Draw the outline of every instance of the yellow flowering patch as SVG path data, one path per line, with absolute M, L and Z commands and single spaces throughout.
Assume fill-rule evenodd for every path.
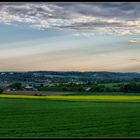
M 130 96 L 118 95 L 120 96 L 116 95 L 117 96 L 113 95 L 99 95 L 101 96 L 95 95 L 85 95 L 87 96 L 79 95 L 74 96 L 72 95 L 68 96 L 60 95 L 54 95 L 44 96 L 40 96 L 24 95 L 14 95 L 2 94 L 1 93 L 0 98 L 23 98 L 27 99 L 25 98 L 32 99 L 51 99 L 66 100 L 105 100 L 103 101 L 107 100 L 111 101 L 111 100 L 115 101 L 116 100 L 121 100 L 128 101 L 135 100 L 140 101 L 140 96 Z

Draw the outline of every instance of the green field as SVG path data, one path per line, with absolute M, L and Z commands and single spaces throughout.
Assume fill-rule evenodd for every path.
M 118 99 L 113 99 L 114 96 L 96 96 L 92 97 L 87 95 L 84 101 L 84 96 L 37 96 L 7 95 L 8 97 L 1 95 L 0 96 L 0 137 L 140 137 L 140 96 L 118 96 Z M 88 97 L 90 97 L 90 101 Z

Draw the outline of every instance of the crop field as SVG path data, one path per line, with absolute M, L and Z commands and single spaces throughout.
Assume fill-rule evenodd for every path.
M 0 98 L 20 98 L 27 99 L 25 98 L 30 99 L 47 99 L 62 100 L 70 100 L 74 101 L 72 100 L 83 101 L 95 101 L 93 100 L 102 101 L 127 101 L 134 102 L 138 101 L 139 103 L 140 99 L 140 96 L 136 95 L 135 96 L 123 95 L 120 96 L 116 95 L 86 95 L 88 96 L 82 95 L 66 95 L 68 96 L 64 95 L 58 95 L 42 96 L 44 95 L 40 96 L 24 95 L 14 95 L 2 94 L 1 93 Z
M 140 96 L 79 96 L 71 96 L 73 95 L 68 96 L 64 95 L 56 96 L 45 96 L 11 95 L 4 95 L 0 95 L 0 137 L 140 137 Z

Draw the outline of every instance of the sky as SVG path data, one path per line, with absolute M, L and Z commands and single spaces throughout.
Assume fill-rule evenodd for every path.
M 4 2 L 0 2 L 0 71 L 34 71 L 38 70 L 55 71 L 101 71 L 124 72 L 140 72 L 140 3 L 136 2 L 76 2 L 38 2 Z

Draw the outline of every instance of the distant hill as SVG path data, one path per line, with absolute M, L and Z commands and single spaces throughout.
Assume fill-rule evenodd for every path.
M 66 81 L 71 81 L 75 80 L 80 81 L 101 81 L 105 80 L 105 81 L 109 80 L 114 81 L 126 81 L 134 79 L 140 81 L 140 73 L 130 73 L 112 72 L 103 72 L 105 71 L 99 72 L 78 72 L 73 71 L 69 72 L 61 71 L 30 71 L 28 72 L 0 72 L 0 78 L 1 82 L 3 80 L 13 81 L 14 80 L 31 81 L 36 81 L 36 80 L 40 81 L 48 79 L 53 81 L 57 81 L 61 80 Z

